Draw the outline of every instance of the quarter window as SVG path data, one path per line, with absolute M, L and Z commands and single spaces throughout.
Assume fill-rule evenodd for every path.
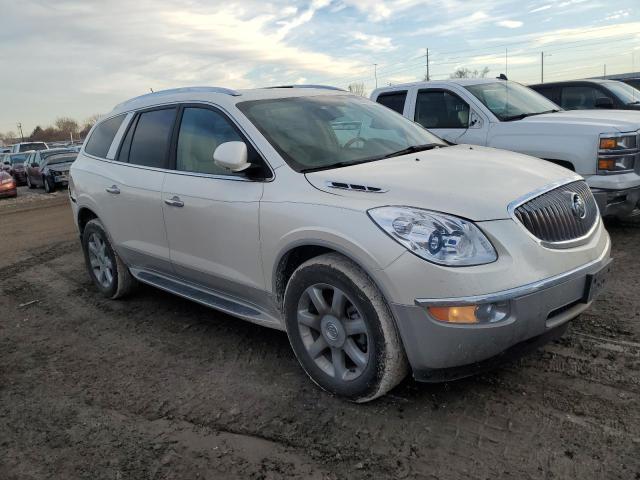
M 126 115 L 120 115 L 106 120 L 97 125 L 87 142 L 85 148 L 85 152 L 98 157 L 105 158 L 116 134 Z
M 221 175 L 242 175 L 242 173 L 234 173 L 215 164 L 213 158 L 213 153 L 219 145 L 226 142 L 243 140 L 232 124 L 219 112 L 209 109 L 193 107 L 184 108 L 178 139 L 176 158 L 176 169 L 182 171 Z
M 417 98 L 415 116 L 415 121 L 419 123 L 426 128 L 468 128 L 470 110 L 469 105 L 456 95 L 446 91 L 432 91 L 419 91 Z
M 165 108 L 167 109 L 154 110 L 141 113 L 135 128 L 132 139 L 128 157 L 130 163 L 138 165 L 160 168 L 168 168 L 168 148 L 170 143 L 176 112 L 176 108 Z
M 395 91 L 393 92 L 380 94 L 377 98 L 377 102 L 401 114 L 403 113 L 407 94 L 407 90 L 403 91 Z

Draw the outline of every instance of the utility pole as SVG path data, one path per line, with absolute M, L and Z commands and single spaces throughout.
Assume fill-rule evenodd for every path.
M 544 53 L 542 50 L 541 55 L 541 83 L 544 83 Z
M 18 121 L 17 126 L 20 132 L 21 137 L 21 141 L 24 142 L 24 137 L 23 133 L 22 126 L 21 122 L 19 122 Z
M 606 79 L 607 74 L 606 71 L 606 64 L 604 64 L 603 79 Z
M 377 63 L 374 63 L 374 69 L 375 85 L 376 90 L 378 86 L 377 71 Z
M 426 48 L 426 81 L 430 81 L 430 76 L 429 57 L 429 50 L 430 49 Z

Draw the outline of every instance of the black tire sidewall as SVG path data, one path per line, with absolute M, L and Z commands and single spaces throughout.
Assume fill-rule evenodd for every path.
M 45 190 L 46 193 L 50 193 L 53 192 L 53 187 L 52 189 L 51 184 L 48 176 L 43 176 L 43 186 Z
M 329 265 L 321 264 L 305 266 L 294 273 L 287 287 L 284 300 L 285 320 L 289 339 L 295 354 L 304 369 L 313 381 L 329 392 L 354 400 L 367 397 L 376 390 L 382 379 L 383 369 L 379 362 L 384 361 L 385 345 L 384 335 L 376 309 L 361 289 L 343 272 Z M 308 354 L 301 337 L 297 321 L 297 309 L 299 300 L 304 291 L 313 284 L 328 284 L 336 287 L 343 291 L 352 301 L 357 309 L 363 315 L 369 334 L 369 362 L 365 370 L 358 378 L 351 381 L 339 381 L 329 376 L 317 366 L 315 362 Z
M 94 284 L 103 295 L 109 298 L 111 298 L 115 296 L 118 290 L 118 284 L 119 276 L 117 271 L 118 267 L 117 259 L 105 230 L 99 222 L 92 220 L 85 226 L 82 237 L 82 246 L 88 272 Z M 94 233 L 98 234 L 106 244 L 107 253 L 112 263 L 114 269 L 113 274 L 113 281 L 109 289 L 102 286 L 95 276 L 90 264 L 88 248 L 88 243 L 90 236 Z

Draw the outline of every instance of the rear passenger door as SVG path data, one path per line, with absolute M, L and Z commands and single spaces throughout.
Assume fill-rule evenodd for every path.
M 118 252 L 130 267 L 157 271 L 163 273 L 172 273 L 168 244 L 164 224 L 161 192 L 169 161 L 169 151 L 178 107 L 170 106 L 144 110 L 136 113 L 131 120 L 114 160 L 100 166 L 100 187 L 93 189 L 99 192 L 101 216 Z M 120 126 L 115 118 L 114 125 L 108 125 L 109 119 L 101 125 L 105 131 L 101 133 L 97 128 L 85 147 L 87 154 L 98 149 L 97 155 L 109 156 L 111 142 L 101 142 L 101 137 L 113 139 L 114 129 L 124 133 L 124 125 Z
M 414 120 L 433 133 L 454 144 L 464 143 L 485 145 L 486 140 L 486 120 L 478 113 L 472 110 L 469 104 L 454 92 L 444 89 L 422 89 L 417 92 L 415 105 Z
M 253 298 L 258 302 L 264 297 L 264 284 L 260 258 L 259 227 L 259 203 L 263 190 L 263 182 L 250 179 L 245 172 L 233 173 L 216 165 L 213 160 L 213 153 L 220 144 L 231 141 L 243 141 L 247 145 L 250 163 L 256 164 L 262 161 L 253 146 L 224 112 L 216 108 L 199 104 L 192 104 L 181 107 L 174 157 L 175 170 L 167 175 L 162 194 L 165 223 L 175 272 L 183 279 L 219 292 L 246 299 Z

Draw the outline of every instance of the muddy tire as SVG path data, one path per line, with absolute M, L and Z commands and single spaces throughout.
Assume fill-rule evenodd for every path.
M 105 297 L 112 299 L 124 297 L 135 289 L 137 282 L 130 272 L 128 268 L 113 249 L 108 236 L 101 222 L 96 218 L 87 223 L 83 231 L 82 242 L 86 265 L 90 276 L 98 289 Z
M 362 269 L 346 258 L 338 254 L 330 253 L 308 260 L 295 270 L 287 285 L 284 297 L 284 307 L 287 332 L 294 352 L 302 367 L 312 380 L 324 390 L 356 402 L 367 402 L 384 394 L 394 387 L 406 376 L 408 369 L 407 359 L 392 315 L 380 291 Z

